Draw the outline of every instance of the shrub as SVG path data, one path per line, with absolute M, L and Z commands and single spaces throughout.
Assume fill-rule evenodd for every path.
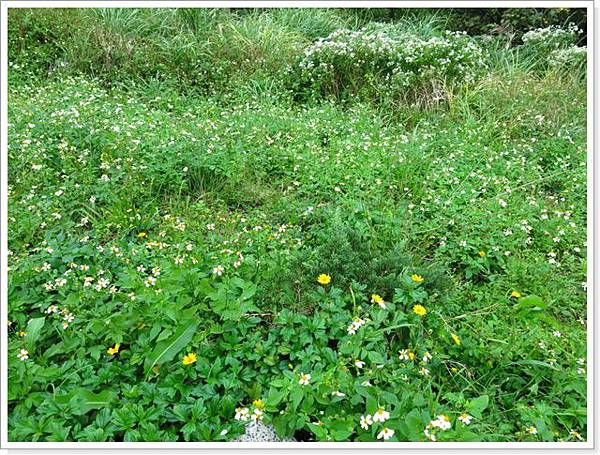
M 581 31 L 575 24 L 570 24 L 566 29 L 558 26 L 552 26 L 544 28 L 540 28 L 527 32 L 522 39 L 524 45 L 541 53 L 547 54 L 557 49 L 567 47 L 575 44 Z
M 482 65 L 481 50 L 466 34 L 458 32 L 446 32 L 441 36 L 436 36 L 426 39 L 404 33 L 397 28 L 379 25 L 370 29 L 364 28 L 358 31 L 343 29 L 338 30 L 307 48 L 299 66 L 302 81 L 315 93 L 337 97 L 352 95 L 376 96 L 376 91 L 382 91 L 391 97 L 414 100 L 419 96 L 430 98 L 443 98 L 453 86 L 474 81 Z M 436 88 L 442 88 L 442 93 L 436 92 Z
M 570 46 L 566 48 L 557 49 L 551 52 L 549 56 L 549 63 L 550 67 L 558 69 L 568 69 L 582 72 L 585 76 L 585 70 L 587 62 L 587 47 Z
M 555 66 L 555 59 L 560 53 L 559 51 L 574 47 L 578 40 L 579 35 L 583 32 L 574 24 L 571 24 L 565 28 L 557 26 L 552 26 L 544 28 L 539 28 L 526 33 L 522 38 L 523 42 L 520 48 L 525 56 L 531 60 L 533 69 L 544 70 L 551 66 Z M 565 55 L 560 57 L 562 61 L 570 59 Z M 566 51 L 568 53 L 573 51 Z

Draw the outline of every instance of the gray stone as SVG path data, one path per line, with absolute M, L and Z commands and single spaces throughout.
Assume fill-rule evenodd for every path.
M 245 433 L 233 441 L 236 442 L 253 442 L 257 441 L 266 442 L 290 442 L 296 440 L 292 438 L 282 438 L 277 435 L 272 425 L 266 425 L 259 421 L 255 422 L 252 422 L 246 425 Z

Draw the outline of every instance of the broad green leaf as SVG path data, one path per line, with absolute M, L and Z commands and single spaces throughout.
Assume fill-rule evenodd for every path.
M 489 395 L 483 395 L 476 398 L 467 403 L 466 407 L 476 418 L 481 418 L 482 413 L 487 407 L 489 403 Z
M 326 440 L 327 434 L 327 430 L 323 426 L 314 424 L 315 423 L 311 423 L 307 425 L 309 426 L 308 427 L 313 433 L 316 437 L 317 441 L 322 440 Z
M 26 333 L 25 340 L 27 348 L 30 352 L 34 350 L 36 341 L 40 338 L 41 331 L 45 323 L 45 317 L 41 317 L 39 318 L 35 318 L 30 320 L 25 330 Z
M 290 398 L 292 403 L 292 411 L 295 411 L 302 400 L 304 396 L 303 390 L 298 387 L 295 387 L 290 394 Z
M 78 415 L 82 415 L 90 411 L 90 410 L 102 408 L 109 405 L 116 397 L 115 393 L 109 390 L 105 390 L 96 394 L 84 388 L 78 388 L 73 390 L 66 395 L 60 396 L 55 398 L 56 403 L 64 405 L 68 403 L 71 407 L 73 414 Z
M 159 343 L 151 354 L 146 357 L 145 366 L 147 374 L 157 365 L 170 361 L 191 341 L 197 328 L 197 322 L 188 322 L 179 327 L 176 331 L 173 336 L 166 340 Z

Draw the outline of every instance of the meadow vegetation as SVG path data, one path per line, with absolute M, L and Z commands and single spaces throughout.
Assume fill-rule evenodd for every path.
M 236 439 L 253 420 L 272 424 L 279 435 L 306 441 L 579 441 L 586 440 L 586 200 L 586 50 L 582 11 L 563 9 L 521 13 L 517 10 L 478 12 L 500 18 L 484 30 L 471 12 L 446 10 L 240 9 L 11 9 L 9 15 L 9 393 L 9 441 L 226 441 Z

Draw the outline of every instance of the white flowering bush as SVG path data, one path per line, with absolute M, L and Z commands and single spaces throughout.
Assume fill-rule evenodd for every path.
M 365 28 L 355 31 L 344 29 L 337 30 L 324 39 L 320 39 L 307 49 L 299 65 L 301 78 L 305 84 L 318 93 L 339 96 L 349 92 L 353 94 L 369 92 L 379 90 L 389 94 L 405 97 L 423 95 L 422 88 L 443 85 L 448 88 L 457 84 L 474 82 L 484 64 L 480 47 L 463 32 L 446 32 L 440 36 L 424 39 L 414 35 L 407 34 L 390 27 L 378 26 L 370 29 Z
M 576 44 L 582 32 L 575 24 L 570 24 L 565 28 L 556 25 L 532 30 L 523 35 L 522 39 L 523 43 L 521 49 L 525 51 L 525 54 L 533 57 L 536 62 L 536 66 L 546 67 L 549 66 L 560 66 L 577 62 L 581 62 L 581 55 L 585 61 L 585 47 L 581 48 L 577 47 Z
M 557 49 L 551 52 L 549 59 L 549 65 L 554 68 L 560 69 L 563 68 L 570 69 L 585 70 L 587 59 L 587 47 L 572 46 L 562 49 Z

